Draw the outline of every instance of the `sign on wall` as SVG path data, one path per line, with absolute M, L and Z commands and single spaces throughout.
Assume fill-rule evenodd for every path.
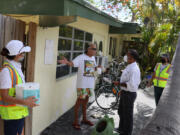
M 54 41 L 52 40 L 46 40 L 45 51 L 45 64 L 53 64 L 54 56 Z

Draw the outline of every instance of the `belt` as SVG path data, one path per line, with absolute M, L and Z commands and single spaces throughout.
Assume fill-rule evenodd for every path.
M 137 93 L 135 92 L 134 92 L 122 90 L 122 92 L 129 93 Z

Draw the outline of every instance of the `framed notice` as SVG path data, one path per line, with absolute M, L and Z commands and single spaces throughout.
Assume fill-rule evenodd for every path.
M 45 64 L 50 64 L 48 65 L 53 64 L 54 56 L 54 41 L 52 40 L 46 40 L 45 49 Z

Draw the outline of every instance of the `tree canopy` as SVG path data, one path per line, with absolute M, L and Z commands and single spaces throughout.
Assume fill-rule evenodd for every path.
M 139 46 L 139 51 L 141 59 L 140 62 L 141 67 L 143 74 L 150 70 L 152 71 L 155 65 L 158 61 L 161 54 L 166 53 L 170 54 L 170 58 L 172 58 L 175 51 L 177 41 L 178 37 L 178 33 L 180 32 L 180 1 L 178 0 L 102 0 L 101 5 L 97 5 L 102 8 L 100 9 L 112 15 L 117 18 L 118 14 L 122 14 L 126 15 L 126 17 L 130 18 L 128 22 L 138 22 L 141 27 L 141 38 L 138 42 Z M 95 4 L 98 0 L 91 0 Z

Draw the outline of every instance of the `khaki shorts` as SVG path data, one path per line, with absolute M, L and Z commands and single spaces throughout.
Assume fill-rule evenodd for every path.
M 81 99 L 86 99 L 84 98 L 92 96 L 92 90 L 94 89 L 90 88 L 77 88 L 77 97 Z

